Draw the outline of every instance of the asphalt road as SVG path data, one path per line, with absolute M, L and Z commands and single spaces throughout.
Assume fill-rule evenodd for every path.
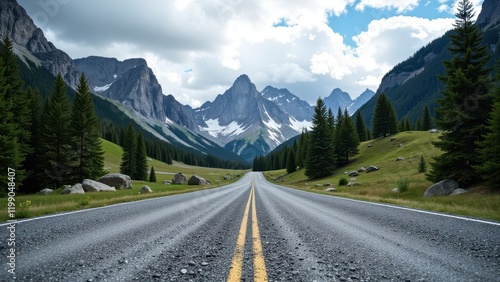
M 236 183 L 225 187 L 90 210 L 18 222 L 15 226 L 15 263 L 16 281 L 266 281 L 402 281 L 500 281 L 500 224 L 448 216 L 309 193 L 269 184 L 260 173 L 249 173 Z M 10 251 L 7 240 L 11 233 L 5 223 L 0 226 L 2 263 L 0 281 L 13 281 L 13 275 L 8 272 L 7 257 Z

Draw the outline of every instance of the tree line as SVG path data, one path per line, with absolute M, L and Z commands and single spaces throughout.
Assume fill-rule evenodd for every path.
M 93 179 L 103 174 L 104 161 L 97 118 L 93 106 L 93 101 L 86 78 L 82 73 L 71 105 L 66 85 L 61 75 L 57 75 L 52 92 L 48 98 L 42 101 L 39 90 L 28 87 L 24 89 L 17 62 L 17 58 L 13 51 L 12 41 L 7 36 L 1 50 L 0 73 L 0 171 L 7 171 L 8 167 L 16 170 L 16 182 L 20 187 L 20 191 L 31 193 L 39 191 L 41 187 L 56 188 L 64 184 L 79 182 L 85 178 Z M 1 178 L 0 183 L 3 190 L 7 187 L 5 178 Z

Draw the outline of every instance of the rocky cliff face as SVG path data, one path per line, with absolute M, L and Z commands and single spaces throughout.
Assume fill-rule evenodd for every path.
M 314 112 L 314 108 L 305 101 L 300 99 L 286 89 L 278 89 L 271 86 L 267 86 L 261 93 L 264 98 L 273 102 L 281 108 L 285 112 L 291 117 L 298 121 L 311 121 Z
M 485 27 L 484 28 L 486 29 L 494 27 L 500 25 L 500 6 L 498 2 L 500 1 L 496 0 L 484 0 L 482 7 L 481 13 L 479 14 L 476 22 L 480 25 Z
M 64 52 L 58 49 L 50 42 L 46 39 L 42 31 L 36 27 L 32 20 L 21 6 L 19 6 L 15 0 L 2 0 L 0 3 L 0 35 L 2 39 L 6 36 L 10 37 L 14 43 L 15 50 L 18 55 L 23 55 L 24 59 L 33 61 L 37 64 L 41 64 L 53 74 L 56 75 L 60 72 L 70 87 L 76 88 L 78 80 L 78 76 L 76 68 L 71 58 Z
M 164 112 L 162 89 L 152 71 L 148 66 L 144 59 L 130 59 L 122 62 L 112 58 L 106 58 L 93 56 L 88 58 L 77 59 L 74 61 L 79 72 L 84 72 L 89 82 L 91 88 L 97 93 L 105 97 L 118 101 L 133 112 L 148 119 L 153 119 L 165 121 L 166 116 Z

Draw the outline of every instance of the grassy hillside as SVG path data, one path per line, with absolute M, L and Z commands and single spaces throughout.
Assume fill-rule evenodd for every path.
M 104 206 L 117 203 L 127 202 L 194 191 L 212 188 L 228 184 L 237 180 L 246 172 L 243 171 L 189 166 L 181 163 L 176 163 L 169 165 L 154 159 L 148 159 L 148 168 L 155 167 L 157 182 L 154 183 L 132 180 L 133 189 L 121 190 L 114 192 L 95 192 L 83 194 L 65 195 L 60 194 L 62 188 L 49 195 L 16 195 L 16 218 L 22 218 L 31 217 L 67 211 L 71 211 L 95 207 Z M 109 172 L 119 172 L 119 168 L 123 151 L 121 147 L 105 140 L 101 140 L 105 154 L 105 169 Z M 172 180 L 173 176 L 180 172 L 184 173 L 188 178 L 195 174 L 204 178 L 213 184 L 209 186 L 167 185 L 162 184 L 166 180 Z M 150 194 L 140 194 L 140 188 L 144 185 L 148 185 L 154 192 Z M 0 222 L 8 220 L 7 209 L 0 210 Z M 0 206 L 7 207 L 7 198 L 0 198 Z M 233 178 L 226 181 L 223 177 L 228 174 Z
M 304 175 L 303 169 L 291 174 L 286 174 L 285 170 L 266 172 L 266 177 L 270 180 L 283 185 L 314 192 L 377 202 L 382 202 L 423 209 L 497 220 L 500 221 L 500 195 L 491 193 L 484 187 L 477 187 L 470 189 L 469 193 L 461 195 L 426 198 L 422 197 L 425 191 L 432 183 L 425 179 L 425 174 L 417 172 L 421 154 L 426 159 L 428 169 L 433 156 L 439 155 L 440 151 L 432 145 L 432 141 L 437 140 L 438 135 L 426 132 L 403 132 L 392 136 L 397 140 L 391 141 L 390 137 L 364 142 L 359 146 L 360 154 L 353 158 L 348 165 L 337 170 L 332 176 L 320 179 L 310 180 Z M 377 166 L 380 170 L 369 173 L 362 172 L 354 179 L 358 186 L 339 186 L 339 180 L 343 178 L 352 180 L 345 172 L 354 171 L 361 167 L 367 167 L 372 165 Z M 407 192 L 392 192 L 397 187 L 399 179 L 405 179 L 410 183 Z M 329 187 L 335 187 L 336 191 L 332 193 L 323 191 Z M 401 161 L 395 161 L 399 157 L 405 158 Z

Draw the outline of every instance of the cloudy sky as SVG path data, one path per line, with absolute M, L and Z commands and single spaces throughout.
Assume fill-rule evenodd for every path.
M 312 104 L 319 97 L 327 97 L 334 88 L 338 87 L 356 97 L 367 88 L 376 90 L 382 77 L 395 65 L 407 58 L 434 39 L 441 36 L 452 27 L 457 0 L 212 0 L 38 0 L 18 0 L 49 40 L 73 58 L 87 57 L 91 55 L 114 57 L 120 60 L 138 57 L 145 58 L 157 77 L 165 94 L 172 94 L 182 103 L 197 107 L 206 101 L 210 101 L 230 87 L 239 74 L 247 74 L 260 91 L 268 85 L 286 89 Z M 479 15 L 483 0 L 472 0 Z

